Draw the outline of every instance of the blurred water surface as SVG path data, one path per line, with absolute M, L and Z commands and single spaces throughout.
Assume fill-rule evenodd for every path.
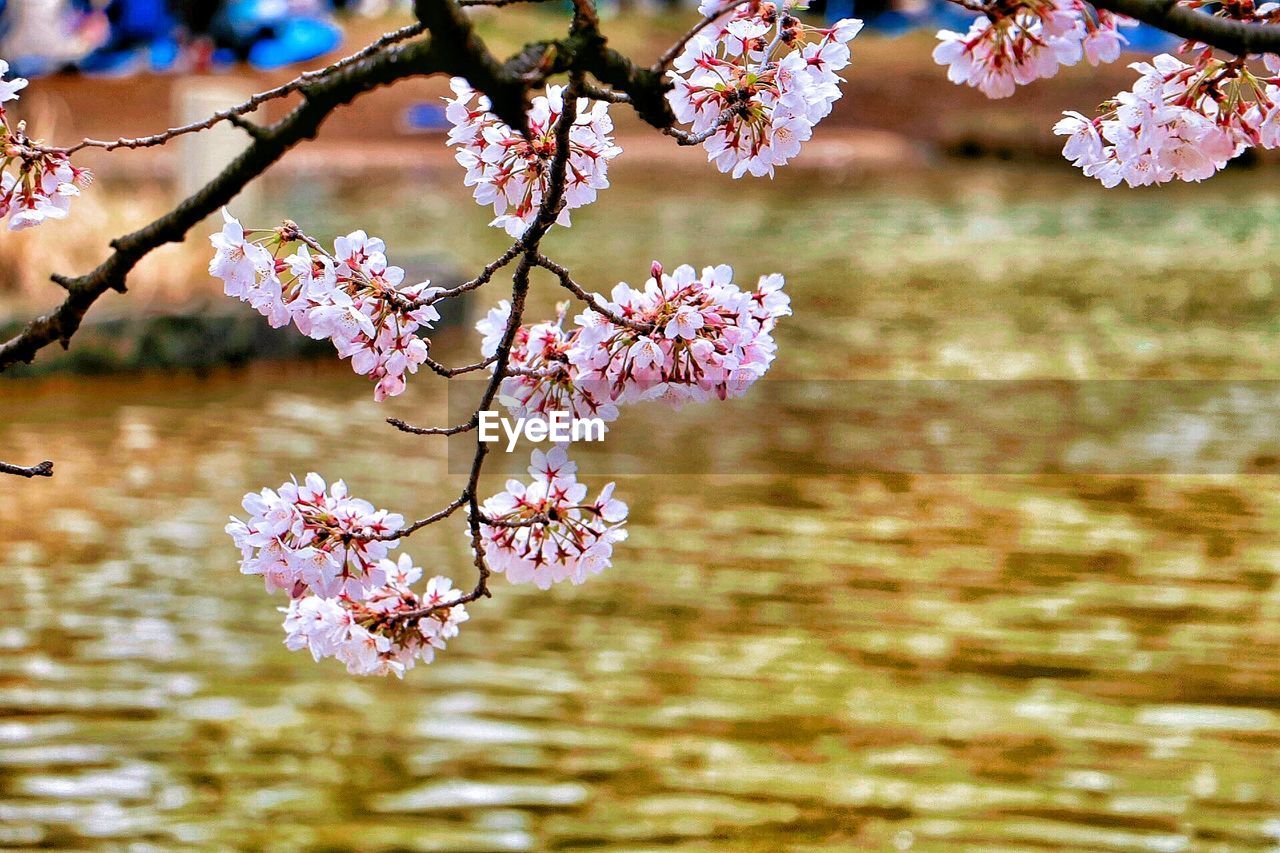
M 1280 849 L 1280 491 L 1274 476 L 1245 473 L 1155 476 L 843 473 L 841 442 L 787 449 L 748 476 L 685 476 L 668 457 L 659 475 L 618 477 L 633 520 L 614 568 L 582 587 L 540 591 L 497 583 L 447 652 L 403 681 L 359 680 L 282 648 L 277 604 L 241 575 L 222 526 L 244 492 L 311 470 L 346 479 L 355 493 L 413 516 L 432 511 L 457 491 L 442 446 L 381 427 L 388 413 L 426 424 L 444 420 L 445 391 L 425 375 L 389 407 L 372 403 L 368 385 L 339 365 L 268 365 L 209 377 L 59 378 L 1 385 L 0 442 L 5 458 L 58 460 L 54 481 L 0 480 L 0 847 L 372 850 L 620 850 L 1237 851 Z M 799 313 L 781 328 L 780 378 L 1276 378 L 1280 300 L 1266 247 L 1280 234 L 1280 196 L 1251 175 L 1228 175 L 1196 191 L 1102 196 L 1091 187 L 1010 167 L 892 181 L 796 173 L 765 187 L 690 176 L 680 196 L 654 205 L 636 187 L 645 176 L 619 170 L 618 204 L 575 212 L 575 228 L 552 243 L 593 289 L 642 279 L 651 254 L 702 264 L 732 258 L 745 278 L 786 268 Z M 443 182 L 438 197 L 418 187 L 344 191 L 354 222 L 420 252 L 452 249 L 465 263 L 484 257 L 500 238 L 463 243 L 441 218 L 485 219 Z M 457 525 L 424 531 L 406 547 L 423 565 L 469 583 L 465 538 Z M 724 442 L 730 449 L 777 441 L 769 407 L 744 401 Z M 1198 446 L 1217 463 L 1234 460 L 1229 434 Z M 611 476 L 607 458 L 580 475 L 595 487 Z M 833 408 L 825 435 L 860 429 Z M 464 359 L 475 340 L 453 338 L 442 355 Z

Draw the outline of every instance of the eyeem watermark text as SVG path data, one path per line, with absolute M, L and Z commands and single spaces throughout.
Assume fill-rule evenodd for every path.
M 478 435 L 480 441 L 490 443 L 501 441 L 504 433 L 506 438 L 506 452 L 512 453 L 522 435 L 526 440 L 536 443 L 547 441 L 558 443 L 586 441 L 595 442 L 604 440 L 606 429 L 604 420 L 600 418 L 573 418 L 568 412 L 558 411 L 548 413 L 545 417 L 529 418 L 520 417 L 513 420 L 502 416 L 496 412 L 487 410 L 479 412 Z

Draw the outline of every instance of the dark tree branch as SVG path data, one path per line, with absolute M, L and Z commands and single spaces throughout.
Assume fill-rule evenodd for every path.
M 53 477 L 53 462 L 46 460 L 34 466 L 27 467 L 10 464 L 0 461 L 0 474 L 9 474 L 28 478 L 39 477 Z
M 63 303 L 52 311 L 31 321 L 18 335 L 0 346 L 0 370 L 18 361 L 29 362 L 41 348 L 57 340 L 66 347 L 90 306 L 109 289 L 124 292 L 127 274 L 149 253 L 164 244 L 182 241 L 191 228 L 230 202 L 247 183 L 256 178 L 298 142 L 315 136 L 322 122 L 339 106 L 372 89 L 403 78 L 437 72 L 447 63 L 453 49 L 434 39 L 391 49 L 351 64 L 320 81 L 302 87 L 303 102 L 279 122 L 263 130 L 261 136 L 206 186 L 146 227 L 113 241 L 114 253 L 93 271 L 77 278 L 63 278 L 58 281 L 69 293 Z
M 1095 6 L 1128 16 L 1180 37 L 1197 41 L 1240 56 L 1249 54 L 1280 53 L 1280 26 L 1254 24 L 1217 16 L 1183 6 L 1169 0 L 1093 0 Z
M 434 43 L 448 44 L 450 48 L 440 71 L 466 78 L 472 87 L 484 93 L 491 103 L 491 111 L 506 124 L 523 132 L 527 130 L 527 114 L 529 103 L 528 86 L 520 77 L 494 58 L 473 28 L 472 23 L 455 0 L 414 0 L 414 12 L 418 19 L 430 32 Z

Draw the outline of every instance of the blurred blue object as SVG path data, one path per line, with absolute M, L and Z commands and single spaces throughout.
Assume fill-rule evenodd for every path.
M 855 17 L 855 5 L 854 0 L 827 0 L 825 12 L 827 22 L 830 24 L 845 18 Z
M 229 0 L 214 18 L 213 34 L 220 47 L 229 47 L 256 67 L 270 69 L 315 58 L 334 49 L 341 43 L 341 31 L 330 19 L 332 4 L 327 0 L 317 0 L 310 11 L 300 10 L 296 5 L 273 0 Z
M 341 42 L 342 32 L 332 19 L 332 0 L 229 0 L 205 5 L 208 17 L 190 13 L 195 7 L 170 0 L 112 0 L 104 7 L 110 33 L 106 42 L 78 63 L 83 72 L 94 75 L 121 76 L 148 70 L 156 72 L 172 71 L 202 60 L 188 58 L 186 47 L 201 37 L 212 42 L 212 63 L 223 66 L 245 61 L 260 69 L 272 69 L 313 59 L 334 50 Z M 24 70 L 37 73 L 56 69 L 36 56 L 23 63 Z M 83 5 L 86 0 L 69 0 L 72 9 Z M 0 13 L 9 2 L 0 0 Z
M 249 51 L 248 58 L 251 64 L 262 69 L 271 69 L 312 59 L 335 49 L 341 42 L 341 30 L 335 25 L 327 21 L 311 18 L 299 18 L 285 21 L 275 29 L 274 36 L 262 38 L 255 42 Z
M 111 31 L 108 41 L 79 62 L 80 71 L 88 74 L 108 76 L 122 76 L 149 69 L 160 72 L 172 70 L 180 55 L 180 46 L 177 37 L 177 22 L 170 12 L 166 0 L 112 0 L 105 8 Z
M 451 125 L 446 116 L 446 109 L 443 105 L 432 103 L 424 102 L 415 104 L 407 108 L 403 114 L 403 121 L 406 128 L 413 131 L 433 131 L 446 129 Z
M 1180 38 L 1145 24 L 1139 24 L 1136 28 L 1126 29 L 1121 31 L 1128 41 L 1127 50 L 1153 54 L 1172 50 L 1181 42 Z

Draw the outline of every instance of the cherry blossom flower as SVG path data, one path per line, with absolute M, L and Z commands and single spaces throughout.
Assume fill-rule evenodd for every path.
M 383 241 L 360 231 L 335 239 L 333 255 L 313 254 L 308 244 L 300 245 L 293 253 L 281 258 L 283 248 L 301 237 L 292 223 L 250 239 L 238 221 L 224 210 L 224 229 L 210 238 L 216 252 L 209 266 L 210 275 L 223 280 L 226 293 L 250 304 L 267 318 L 274 328 L 292 324 L 311 338 L 331 340 L 341 358 L 350 358 L 353 370 L 375 382 L 374 398 L 380 401 L 404 392 L 406 374 L 413 374 L 427 361 L 429 344 L 417 333 L 439 319 L 439 312 L 424 301 L 438 290 L 427 282 L 404 286 L 404 269 L 388 264 Z
M 1243 62 L 1218 60 L 1206 49 L 1190 64 L 1168 54 L 1157 55 L 1150 63 L 1139 62 L 1129 66 L 1141 74 L 1131 90 L 1116 96 L 1102 115 L 1091 119 L 1070 111 L 1054 126 L 1054 133 L 1066 137 L 1063 155 L 1086 174 L 1111 188 L 1123 182 L 1133 187 L 1178 180 L 1199 181 L 1209 178 L 1251 145 L 1277 146 L 1275 107 L 1278 89 L 1254 76 Z
M 18 99 L 18 92 L 27 87 L 29 81 L 23 78 L 15 78 L 11 80 L 2 79 L 8 75 L 10 67 L 8 61 L 0 60 L 0 104 Z
M 643 291 L 619 283 L 606 306 L 611 313 L 653 331 L 644 333 L 631 326 L 619 326 L 590 308 L 577 318 L 579 332 L 566 356 L 576 372 L 574 382 L 618 403 L 660 398 L 672 403 L 739 397 L 769 369 L 777 351 L 772 332 L 778 318 L 791 314 L 789 299 L 782 291 L 783 279 L 780 275 L 763 276 L 754 292 L 744 292 L 734 283 L 731 266 L 705 267 L 700 274 L 686 264 L 667 275 L 656 261 Z
M 710 161 L 733 177 L 773 175 L 775 167 L 787 164 L 811 136 L 814 126 L 830 112 L 832 104 L 841 97 L 839 72 L 850 63 L 849 43 L 862 28 L 862 21 L 844 18 L 828 28 L 809 27 L 772 3 L 745 4 L 690 40 L 668 74 L 674 86 L 666 96 L 679 123 L 690 125 L 689 139 L 701 141 Z M 708 14 L 723 10 L 721 4 L 703 3 Z
M 68 216 L 71 200 L 80 195 L 80 189 L 92 183 L 92 172 L 73 166 L 65 153 L 40 147 L 26 137 L 25 123 L 12 124 L 4 104 L 19 98 L 18 92 L 29 84 L 24 78 L 4 79 L 9 69 L 8 63 L 0 59 L 0 218 L 8 216 L 10 230 L 17 231 L 33 227 L 46 221 L 64 219 Z
M 489 100 L 472 89 L 461 77 L 450 81 L 455 97 L 447 100 L 446 116 L 453 125 L 446 144 L 457 147 L 455 158 L 466 170 L 465 186 L 475 186 L 474 199 L 482 205 L 492 205 L 496 217 L 490 224 L 503 229 L 517 238 L 535 218 L 546 191 L 551 162 L 556 152 L 555 130 L 563 107 L 564 86 L 548 86 L 545 95 L 534 98 L 528 115 L 529 137 L 513 130 L 490 112 Z M 598 191 L 608 187 L 607 164 L 622 151 L 612 140 L 613 125 L 607 103 L 579 98 L 577 115 L 570 130 L 570 151 L 566 171 L 565 204 L 556 221 L 561 225 L 570 225 L 569 211 L 595 201 Z
M 285 645 L 292 650 L 308 649 L 316 661 L 332 656 L 346 664 L 349 673 L 357 675 L 395 675 L 400 678 L 418 662 L 432 663 L 436 651 L 444 649 L 447 641 L 458 635 L 460 625 L 469 619 L 465 604 L 451 604 L 464 596 L 446 576 L 432 577 L 421 597 L 410 589 L 424 574 L 407 555 L 401 555 L 398 562 L 382 560 L 382 571 L 387 583 L 364 590 L 360 594 L 331 597 L 309 595 L 291 600 L 284 612 Z
M 1118 28 L 1135 25 L 1133 21 L 1096 8 L 1082 0 L 1025 0 L 1009 7 L 976 17 L 966 34 L 942 29 L 937 35 L 939 42 L 932 55 L 936 63 L 948 66 L 948 80 L 978 89 L 992 99 L 1012 96 L 1017 86 L 1055 75 L 1061 65 L 1074 65 L 1085 57 L 1091 65 L 1117 60 L 1123 44 L 1127 43 Z
M 296 599 L 309 591 L 325 598 L 341 594 L 359 598 L 365 590 L 386 584 L 386 567 L 382 562 L 397 540 L 383 538 L 403 528 L 403 516 L 376 509 L 369 502 L 350 497 L 342 480 L 335 482 L 330 489 L 318 474 L 309 473 L 302 484 L 291 481 L 274 490 L 266 488 L 245 494 L 242 505 L 249 519 L 232 518 L 225 529 L 242 552 L 241 573 L 263 576 L 267 592 L 283 590 Z
M 574 418 L 598 418 L 607 423 L 618 418 L 617 406 L 604 395 L 576 381 L 576 371 L 570 362 L 568 353 L 577 338 L 578 328 L 566 331 L 564 327 L 568 303 L 561 303 L 555 321 L 521 326 L 516 332 L 508 363 L 521 372 L 504 377 L 499 389 L 498 399 L 516 416 L 527 419 L 547 419 L 552 413 L 563 412 Z M 476 326 L 483 336 L 482 353 L 486 358 L 496 354 L 498 343 L 506 327 L 510 309 L 509 303 L 504 299 L 499 307 L 491 310 Z
M 546 452 L 534 450 L 528 471 L 532 479 L 528 484 L 513 479 L 507 482 L 505 490 L 482 503 L 483 518 L 504 524 L 480 524 L 484 553 L 494 572 L 503 573 L 511 583 L 533 583 L 542 590 L 566 580 L 578 585 L 611 565 L 613 545 L 626 538 L 627 505 L 613 497 L 614 483 L 606 485 L 594 502 L 585 502 L 588 488 L 576 480 L 576 464 L 569 460 L 563 445 Z

